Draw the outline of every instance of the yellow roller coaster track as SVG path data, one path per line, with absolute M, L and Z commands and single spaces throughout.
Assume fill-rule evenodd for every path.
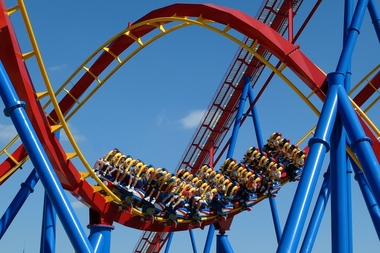
M 162 37 L 180 29 L 191 26 L 197 26 L 204 28 L 221 35 L 232 41 L 252 54 L 280 77 L 311 109 L 318 117 L 320 113 L 310 99 L 315 92 L 305 95 L 283 73 L 287 66 L 284 62 L 277 68 L 255 51 L 260 42 L 256 41 L 249 47 L 232 34 L 239 33 L 228 25 L 223 25 L 216 23 L 212 20 L 206 19 L 201 16 L 194 18 L 175 16 L 150 19 L 137 23 L 133 24 L 111 38 L 103 44 L 82 63 L 67 80 L 63 83 L 61 87 L 54 91 L 49 79 L 35 38 L 33 32 L 31 24 L 24 5 L 23 1 L 19 1 L 19 6 L 10 8 L 8 14 L 10 15 L 20 10 L 29 36 L 33 51 L 23 54 L 25 60 L 29 59 L 31 56 L 35 56 L 47 90 L 35 94 L 39 100 L 47 98 L 47 100 L 43 107 L 48 118 L 53 121 L 46 109 L 53 107 L 58 119 L 51 127 L 52 133 L 63 129 L 74 151 L 67 153 L 67 159 L 72 159 L 78 157 L 86 169 L 86 172 L 81 172 L 82 180 L 92 177 L 99 186 L 93 186 L 94 190 L 98 192 L 103 191 L 105 194 L 106 201 L 114 201 L 120 204 L 124 203 L 113 192 L 109 190 L 95 174 L 79 148 L 71 132 L 67 123 L 70 118 L 82 107 L 107 80 L 129 60 L 144 48 Z M 91 84 L 91 90 L 87 91 L 84 97 L 80 100 L 70 93 L 70 86 L 85 72 L 89 73 L 96 80 L 95 84 Z M 127 36 L 131 38 L 135 41 L 135 45 L 132 50 L 118 55 L 111 51 L 109 46 L 114 40 L 122 36 Z M 114 59 L 113 63 L 99 75 L 92 73 L 89 66 L 104 52 L 111 55 Z M 76 102 L 64 116 L 56 98 L 63 97 L 68 94 Z M 151 35 L 149 33 L 143 37 L 135 37 L 133 31 L 138 28 L 147 25 L 157 28 L 158 33 Z M 376 127 L 365 114 L 379 99 L 378 97 L 374 102 L 363 111 L 352 102 L 355 108 L 369 125 L 374 132 L 379 136 L 379 131 Z M 13 161 L 17 164 L 4 176 L 0 180 L 1 184 L 5 180 L 26 162 L 28 158 L 26 158 L 21 161 Z M 5 155 L 13 159 L 8 150 L 14 146 L 18 137 L 17 135 L 12 141 L 1 150 L 0 155 Z M 353 91 L 378 70 L 379 66 L 372 70 L 364 79 L 353 88 Z M 313 129 L 301 139 L 299 143 L 303 142 L 307 136 L 313 133 Z M 134 210 L 134 214 L 142 215 L 140 211 Z M 352 157 L 357 161 L 354 154 L 348 149 Z

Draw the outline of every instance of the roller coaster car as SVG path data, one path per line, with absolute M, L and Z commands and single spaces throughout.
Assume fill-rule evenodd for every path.
M 98 176 L 99 178 L 107 188 L 108 188 L 116 195 L 120 198 L 120 192 L 113 183 L 110 178 L 105 176 L 100 175 Z
M 114 186 L 120 191 L 121 195 L 121 199 L 125 202 L 124 203 L 128 205 L 137 201 L 142 201 L 145 195 L 145 193 L 144 191 L 140 189 L 136 189 L 132 191 L 128 191 L 125 187 L 118 185 L 120 186 Z
M 273 183 L 270 189 L 270 193 L 274 198 L 278 192 L 281 188 L 282 186 L 280 181 L 277 181 Z
M 168 226 L 170 227 L 177 228 L 178 222 L 177 220 L 173 220 L 169 218 L 166 219 L 168 219 L 167 222 L 164 223 L 164 226 Z
M 241 207 L 245 208 L 249 208 L 256 204 L 257 202 L 257 195 L 255 192 L 247 190 L 248 189 L 240 189 L 237 194 L 236 199 Z
M 293 180 L 291 181 L 299 181 L 303 170 L 303 168 L 299 168 L 294 171 L 293 172 Z
M 189 214 L 189 210 L 187 208 L 183 207 L 174 207 L 174 209 L 172 205 L 170 205 L 166 207 L 164 217 L 170 220 L 175 221 L 179 218 L 180 219 L 188 219 Z
M 177 222 L 178 216 L 177 218 L 176 212 L 177 211 L 170 207 L 168 207 L 165 212 L 164 214 L 164 218 L 165 218 L 170 222 Z
M 224 199 L 222 195 L 218 193 L 212 200 L 209 205 L 214 209 L 214 214 L 224 216 L 230 213 L 233 209 L 233 204 L 228 201 Z
M 185 208 L 181 208 L 183 207 L 177 209 L 176 208 L 175 213 L 178 218 L 184 219 L 187 219 L 188 217 L 188 210 Z
M 145 195 L 145 192 L 141 189 L 134 189 L 133 191 L 129 191 L 122 186 L 117 186 L 117 188 L 120 192 L 121 194 L 121 198 L 124 202 L 124 204 L 129 205 L 127 204 L 132 204 L 135 206 L 141 206 L 141 211 L 145 214 L 149 215 L 153 214 L 157 214 L 161 213 L 165 210 L 165 206 L 161 203 L 157 201 L 156 203 L 152 204 L 151 202 L 147 201 L 144 199 Z

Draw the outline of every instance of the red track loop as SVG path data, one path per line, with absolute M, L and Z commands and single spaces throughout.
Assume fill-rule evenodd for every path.
M 121 224 L 143 230 L 162 231 L 176 231 L 190 229 L 194 227 L 187 224 L 180 224 L 176 227 L 166 227 L 160 222 L 141 221 L 139 216 L 131 217 L 130 212 L 119 211 L 118 206 L 111 203 L 107 203 L 102 195 L 94 192 L 93 187 L 86 181 L 82 181 L 80 174 L 71 161 L 66 159 L 66 154 L 59 141 L 51 131 L 50 126 L 52 122 L 47 120 L 41 105 L 37 100 L 34 88 L 29 78 L 27 70 L 22 58 L 20 49 L 9 18 L 4 10 L 0 15 L 0 40 L 3 48 L 0 52 L 0 56 L 20 99 L 27 104 L 26 111 L 41 142 L 64 188 L 87 203 L 94 211 L 99 213 L 103 220 L 110 223 L 115 221 Z M 162 17 L 180 16 L 197 17 L 201 15 L 204 19 L 209 19 L 221 24 L 225 24 L 258 42 L 284 63 L 303 80 L 306 85 L 317 94 L 320 99 L 324 100 L 326 88 L 325 74 L 300 51 L 298 46 L 292 44 L 266 25 L 239 11 L 214 5 L 190 4 L 175 4 L 151 12 L 136 22 Z M 70 95 L 65 97 L 58 103 L 64 116 L 76 102 L 71 96 L 79 98 L 90 86 L 95 81 L 92 75 L 86 72 L 70 90 Z M 91 73 L 98 77 L 115 58 L 109 53 L 103 52 L 90 68 Z M 115 56 L 120 54 L 135 42 L 130 36 L 119 36 L 108 46 Z M 147 24 L 130 31 L 136 37 L 141 37 L 157 28 Z M 0 165 L 0 177 L 16 164 L 9 158 Z M 19 160 L 26 156 L 25 149 L 21 145 L 12 155 Z M 53 120 L 59 121 L 54 111 L 50 115 Z M 214 221 L 205 222 L 202 226 L 208 225 Z M 3 10 L 7 9 L 2 5 Z

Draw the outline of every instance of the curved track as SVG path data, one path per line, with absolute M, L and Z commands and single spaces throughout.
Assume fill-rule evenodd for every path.
M 326 75 L 300 51 L 299 47 L 292 44 L 270 28 L 242 12 L 214 5 L 188 4 L 175 4 L 151 12 L 135 22 L 129 27 L 112 38 L 103 45 L 80 66 L 76 72 L 57 91 L 53 91 L 51 86 L 47 84 L 47 93 L 36 93 L 25 68 L 23 55 L 17 45 L 9 18 L 3 13 L 0 18 L 2 26 L 1 40 L 6 49 L 2 51 L 0 57 L 9 60 L 3 62 L 7 73 L 11 73 L 10 78 L 13 84 L 23 84 L 14 86 L 21 100 L 25 101 L 28 106 L 26 110 L 63 187 L 68 191 L 79 198 L 110 223 L 114 221 L 127 226 L 143 230 L 160 231 L 169 231 L 186 230 L 198 227 L 197 223 L 189 226 L 190 220 L 179 222 L 178 227 L 167 227 L 164 220 L 158 216 L 154 222 L 146 221 L 141 221 L 141 212 L 137 210 L 130 212 L 121 212 L 122 200 L 106 187 L 92 172 L 91 167 L 81 153 L 66 123 L 94 93 L 106 82 L 108 78 L 132 57 L 145 47 L 161 37 L 173 31 L 192 25 L 199 26 L 216 32 L 234 41 L 251 53 L 279 76 L 301 96 L 317 115 L 318 111 L 305 97 L 287 78 L 283 73 L 285 69 L 289 69 L 294 73 L 323 101 L 325 97 L 327 86 L 325 82 Z M 3 182 L 19 168 L 27 158 L 27 154 L 22 144 L 0 164 L 1 182 Z M 269 51 L 283 63 L 277 68 L 267 61 L 252 48 L 247 47 L 231 35 L 232 29 L 250 38 Z M 54 133 L 59 130 L 64 130 L 71 141 L 72 146 L 75 152 L 67 153 L 63 148 Z M 373 147 L 379 161 L 380 151 L 380 146 L 374 134 L 377 130 L 371 129 L 362 117 L 362 127 L 373 142 Z M 360 106 L 376 91 L 369 84 L 355 96 L 354 101 Z M 52 108 L 40 104 L 39 99 L 47 95 L 55 109 L 47 112 L 45 108 Z M 76 158 L 80 159 L 87 171 L 83 172 L 78 171 L 71 160 Z M 214 217 L 203 220 L 202 227 L 215 223 Z M 95 179 L 99 186 L 95 186 L 88 180 L 89 176 Z M 240 212 L 239 208 L 231 213 L 230 217 Z M 378 80 L 378 73 L 373 80 Z

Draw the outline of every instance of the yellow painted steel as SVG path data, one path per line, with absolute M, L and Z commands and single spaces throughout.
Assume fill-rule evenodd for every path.
M 78 157 L 86 169 L 87 173 L 81 173 L 82 181 L 91 176 L 99 186 L 93 186 L 95 192 L 102 191 L 106 193 L 105 197 L 106 201 L 114 201 L 122 205 L 124 203 L 113 192 L 109 190 L 95 174 L 80 150 L 68 126 L 67 122 L 92 96 L 110 77 L 135 55 L 144 48 L 165 35 L 183 28 L 194 25 L 210 30 L 227 38 L 239 45 L 253 55 L 263 63 L 282 79 L 311 109 L 317 115 L 319 115 L 319 111 L 309 99 L 312 95 L 306 96 L 282 73 L 287 67 L 284 62 L 278 69 L 268 61 L 255 51 L 259 41 L 255 41 L 251 47 L 249 47 L 239 39 L 228 33 L 232 28 L 227 24 L 222 29 L 212 26 L 215 22 L 200 16 L 194 19 L 187 17 L 181 17 L 177 16 L 157 18 L 148 20 L 134 24 L 112 37 L 102 45 L 81 64 L 78 68 L 63 84 L 56 92 L 54 92 L 45 69 L 32 29 L 23 1 L 19 0 L 19 5 L 8 10 L 9 15 L 17 10 L 21 11 L 34 52 L 25 54 L 25 59 L 32 55 L 35 56 L 48 92 L 39 93 L 39 98 L 49 94 L 50 99 L 44 106 L 45 109 L 51 102 L 60 121 L 56 123 L 56 127 L 52 126 L 52 131 L 63 129 L 74 150 L 73 155 L 68 154 L 67 159 Z M 71 84 L 75 77 L 81 74 L 82 69 L 94 77 L 97 83 L 87 94 L 81 101 L 75 98 L 66 87 Z M 118 63 L 107 73 L 101 79 L 90 71 L 86 65 L 90 64 L 95 57 L 102 52 L 110 54 L 115 60 Z M 128 36 L 134 40 L 138 47 L 135 49 L 123 59 L 111 51 L 108 45 L 121 36 Z M 63 116 L 56 99 L 62 91 L 72 97 L 76 101 L 76 106 L 73 106 L 66 116 Z M 150 37 L 147 33 L 145 41 L 141 38 L 137 37 L 133 34 L 133 30 L 146 25 L 150 25 L 155 27 L 161 32 Z M 179 23 L 165 29 L 166 23 Z M 140 210 L 134 209 L 134 214 L 143 216 Z M 160 222 L 163 218 L 154 218 Z M 366 118 L 364 112 L 361 112 L 364 118 Z M 2 153 L 6 153 L 4 148 Z M 373 123 L 371 128 L 375 127 Z M 190 221 L 183 220 L 186 223 Z M 302 141 L 307 138 L 306 136 Z M 234 210 L 240 210 L 239 208 Z

